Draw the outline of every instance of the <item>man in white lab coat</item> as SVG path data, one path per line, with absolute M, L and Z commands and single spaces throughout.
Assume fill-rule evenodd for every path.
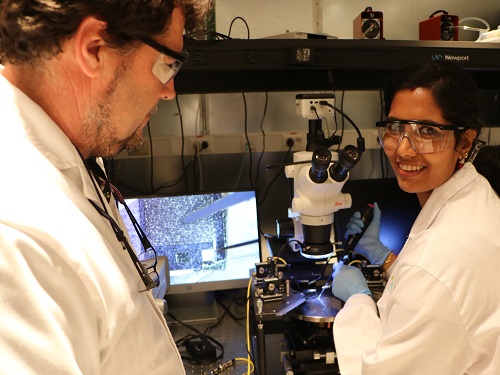
M 143 129 L 161 99 L 174 99 L 173 78 L 187 56 L 182 50 L 184 29 L 190 32 L 202 27 L 209 1 L 180 0 L 176 1 L 96 0 L 48 1 L 6 0 L 0 6 L 0 75 L 0 173 L 2 177 L 0 187 L 0 374 L 110 374 L 184 374 L 182 362 L 164 318 L 144 284 L 144 276 L 138 274 L 120 231 L 124 228 L 113 200 L 103 194 L 96 178 L 85 161 L 115 155 L 123 149 L 137 147 L 141 142 Z

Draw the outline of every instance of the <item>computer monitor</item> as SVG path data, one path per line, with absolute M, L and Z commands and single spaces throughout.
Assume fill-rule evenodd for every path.
M 228 190 L 223 191 L 126 198 L 126 203 L 144 231 L 159 256 L 166 256 L 169 264 L 169 284 L 166 295 L 168 310 L 179 319 L 185 321 L 216 319 L 218 314 L 213 291 L 247 287 L 251 271 L 261 259 L 261 250 L 257 206 L 256 190 Z M 134 247 L 138 252 L 141 245 L 124 210 L 120 208 Z

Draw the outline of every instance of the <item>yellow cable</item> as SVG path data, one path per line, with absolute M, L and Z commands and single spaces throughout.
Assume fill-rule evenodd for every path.
M 250 309 L 250 297 L 251 293 L 252 275 L 249 280 L 247 291 L 247 295 L 246 316 L 246 332 L 247 354 L 247 359 L 248 363 L 247 374 L 249 375 L 253 370 L 251 371 L 250 363 L 252 363 L 250 357 L 250 332 L 249 325 L 250 315 L 249 317 Z
M 237 361 L 241 361 L 246 362 L 249 367 L 250 367 L 250 372 L 248 373 L 253 373 L 255 368 L 255 367 L 252 361 L 246 358 L 236 358 L 233 360 Z
M 287 265 L 287 263 L 284 259 L 280 257 L 274 256 L 273 259 L 281 261 L 283 264 Z
M 357 263 L 363 263 L 359 260 L 355 260 L 351 261 L 348 265 L 350 266 Z

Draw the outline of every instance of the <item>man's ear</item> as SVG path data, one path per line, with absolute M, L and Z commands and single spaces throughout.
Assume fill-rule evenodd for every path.
M 88 76 L 93 78 L 97 76 L 102 66 L 105 56 L 111 49 L 106 48 L 107 43 L 104 39 L 107 25 L 106 23 L 94 17 L 90 16 L 82 20 L 79 26 L 74 39 L 74 44 L 76 60 L 82 71 Z
M 463 155 L 467 154 L 470 150 L 472 146 L 473 142 L 477 135 L 477 130 L 475 129 L 467 129 L 462 135 L 458 145 L 457 147 L 457 151 Z

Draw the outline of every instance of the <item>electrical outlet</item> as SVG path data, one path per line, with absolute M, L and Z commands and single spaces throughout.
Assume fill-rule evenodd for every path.
M 256 136 L 252 134 L 248 134 L 248 138 L 244 135 L 243 134 L 241 139 L 242 145 L 242 152 L 248 152 L 250 148 L 251 150 L 252 151 L 257 151 L 257 143 Z
M 188 154 L 195 154 L 195 146 L 199 153 L 205 154 L 208 153 L 213 153 L 215 148 L 215 143 L 213 137 L 209 136 L 205 136 L 199 135 L 201 136 L 191 137 L 188 138 L 187 147 L 190 149 L 185 151 Z
M 283 150 L 288 150 L 290 147 L 288 143 L 290 139 L 294 142 L 293 143 L 291 150 L 294 151 L 305 150 L 307 145 L 307 134 L 305 133 L 299 133 L 293 132 L 291 133 L 283 133 L 281 139 L 282 137 L 282 144 Z

